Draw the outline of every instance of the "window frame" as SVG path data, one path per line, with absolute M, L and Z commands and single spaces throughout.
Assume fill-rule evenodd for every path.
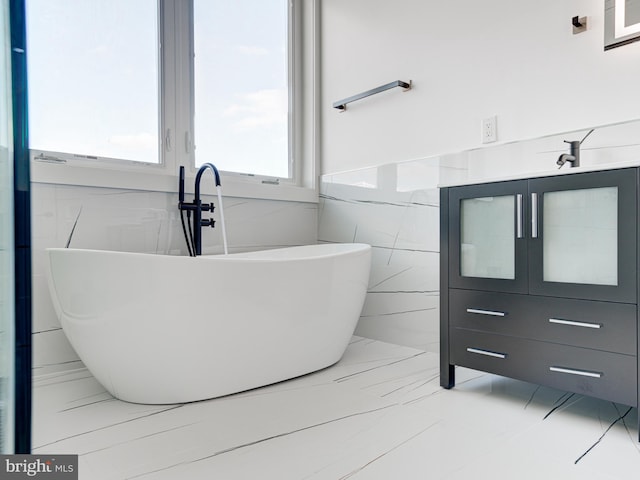
M 159 118 L 160 153 L 159 164 L 35 150 L 31 150 L 31 182 L 177 193 L 179 165 L 185 165 L 187 173 L 186 192 L 191 192 L 196 170 L 193 144 L 194 120 L 194 68 L 193 1 L 158 0 L 159 56 Z M 317 153 L 318 69 L 319 2 L 315 0 L 288 0 L 290 37 L 289 62 L 290 91 L 289 156 L 291 179 L 221 171 L 221 182 L 225 196 L 310 202 L 318 202 L 317 177 Z M 214 188 L 203 185 L 204 193 L 214 193 Z

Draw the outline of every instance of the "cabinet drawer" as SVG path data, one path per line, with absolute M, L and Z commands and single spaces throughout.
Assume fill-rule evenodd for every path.
M 633 406 L 637 405 L 637 361 L 635 356 L 620 354 L 505 336 L 469 331 L 462 329 L 453 329 L 451 333 L 451 358 L 453 364 L 493 373 L 518 379 Z
M 629 304 L 511 294 L 451 289 L 450 294 L 450 325 L 473 330 L 496 333 L 550 342 L 631 355 L 636 355 L 637 331 L 636 306 Z

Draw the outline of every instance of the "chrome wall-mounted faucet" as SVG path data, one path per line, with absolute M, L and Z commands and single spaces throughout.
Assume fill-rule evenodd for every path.
M 576 167 L 580 166 L 580 146 L 585 139 L 595 130 L 591 129 L 585 136 L 582 140 L 578 141 L 570 141 L 564 140 L 564 142 L 570 144 L 570 151 L 567 155 L 566 153 L 561 155 L 556 162 L 560 169 L 566 162 L 570 162 L 571 167 Z

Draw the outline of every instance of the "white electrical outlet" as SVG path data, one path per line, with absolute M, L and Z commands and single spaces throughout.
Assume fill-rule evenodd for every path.
M 497 141 L 497 116 L 492 116 L 482 120 L 482 143 L 491 143 Z

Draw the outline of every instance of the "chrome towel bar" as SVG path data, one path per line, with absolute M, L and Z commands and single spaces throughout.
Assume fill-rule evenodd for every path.
M 395 81 L 370 90 L 363 92 L 333 103 L 333 107 L 344 112 L 347 104 L 387 90 L 392 89 L 390 88 L 400 87 L 407 91 L 412 88 L 412 84 L 411 79 L 408 83 L 400 80 Z

